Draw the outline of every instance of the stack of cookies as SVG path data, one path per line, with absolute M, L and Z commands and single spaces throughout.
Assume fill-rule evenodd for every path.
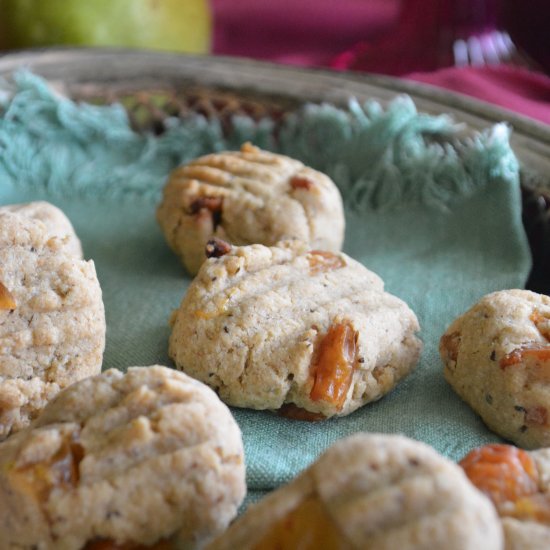
M 239 152 L 226 152 L 204 156 L 173 172 L 156 215 L 168 242 L 191 274 L 198 273 L 173 317 L 169 353 L 178 368 L 211 386 L 228 405 L 272 410 L 284 416 L 304 420 L 318 420 L 350 414 L 358 408 L 382 397 L 416 366 L 422 345 L 416 334 L 419 329 L 417 318 L 403 301 L 385 292 L 382 279 L 342 252 L 345 222 L 341 197 L 335 184 L 324 174 L 307 167 L 299 161 L 245 144 Z

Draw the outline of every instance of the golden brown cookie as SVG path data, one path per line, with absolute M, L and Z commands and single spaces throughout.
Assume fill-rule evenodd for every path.
M 440 341 L 440 353 L 445 366 L 445 377 L 455 390 L 481 417 L 488 427 L 503 437 L 527 448 L 550 446 L 550 297 L 523 290 L 504 290 L 487 295 L 450 325 Z
M 0 445 L 0 549 L 85 549 L 114 548 L 135 549 L 158 544 L 163 548 L 196 548 L 224 529 L 234 516 L 245 494 L 243 449 L 240 431 L 227 408 L 209 388 L 183 374 L 165 367 L 131 367 L 126 374 L 112 370 L 76 383 L 59 394 L 30 428 L 17 433 Z
M 415 367 L 422 343 L 416 336 L 419 326 L 415 315 L 404 302 L 384 291 L 382 279 L 343 253 L 312 251 L 303 243 L 287 241 L 273 247 L 258 245 L 232 247 L 214 240 L 209 253 L 212 257 L 203 265 L 174 316 L 169 352 L 177 367 L 214 388 L 226 403 L 240 407 L 278 410 L 286 416 L 310 420 L 347 415 L 363 405 L 383 396 Z
M 298 477 L 251 507 L 227 531 L 208 546 L 208 550 L 296 550 L 300 548 L 331 550 L 423 550 L 430 549 L 461 550 L 502 550 L 502 529 L 496 512 L 490 501 L 470 483 L 460 468 L 424 444 L 399 436 L 362 433 L 339 441 Z
M 328 176 L 305 166 L 297 160 L 263 151 L 246 143 L 239 152 L 222 152 L 201 157 L 175 170 L 170 177 L 165 187 L 162 201 L 157 210 L 157 218 L 169 245 L 180 257 L 189 272 L 195 274 L 205 259 L 204 251 L 207 240 L 217 237 L 238 245 L 257 243 L 272 245 L 285 238 L 297 238 L 309 243 L 311 248 L 338 251 L 342 245 L 344 234 L 344 217 L 341 197 L 337 188 Z
M 29 218 L 41 221 L 45 226 L 50 236 L 56 237 L 60 239 L 64 245 L 64 250 L 78 258 L 83 258 L 82 246 L 78 238 L 70 221 L 60 209 L 49 203 L 44 201 L 36 201 L 34 202 L 8 205 L 0 207 L 0 213 L 5 212 L 10 212 L 19 214 Z
M 0 441 L 12 432 L 28 425 L 49 400 L 63 388 L 80 379 L 100 372 L 105 342 L 106 325 L 101 290 L 92 261 L 83 261 L 67 250 L 66 238 L 52 237 L 50 230 L 39 220 L 18 213 L 2 212 L 0 216 Z

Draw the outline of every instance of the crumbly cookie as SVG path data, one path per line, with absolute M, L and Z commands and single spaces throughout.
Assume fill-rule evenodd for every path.
M 338 442 L 290 484 L 279 489 L 248 509 L 227 531 L 208 546 L 208 550 L 264 550 L 308 548 L 321 548 L 325 550 L 350 550 L 357 549 L 396 550 L 436 549 L 457 550 L 500 550 L 502 546 L 502 532 L 498 517 L 490 501 L 469 482 L 461 469 L 426 445 L 401 436 L 373 434 L 357 434 Z
M 52 236 L 41 221 L 10 212 L 2 212 L 0 216 L 0 440 L 6 437 L 12 432 L 26 426 L 59 390 L 80 379 L 100 372 L 105 341 L 105 318 L 101 292 L 92 261 L 85 262 L 66 252 L 66 241 Z
M 510 445 L 487 445 L 470 452 L 460 463 L 470 480 L 493 501 L 503 525 L 507 550 L 547 550 L 550 545 L 550 449 L 547 448 L 529 452 Z
M 82 246 L 71 223 L 64 213 L 60 209 L 49 203 L 44 201 L 36 201 L 34 202 L 9 205 L 0 207 L 0 213 L 5 212 L 10 212 L 19 214 L 29 218 L 41 221 L 45 225 L 50 236 L 58 237 L 62 241 L 64 250 L 78 258 L 83 258 Z
M 415 335 L 419 328 L 416 317 L 404 302 L 384 291 L 382 279 L 343 253 L 312 251 L 303 243 L 287 240 L 274 247 L 259 245 L 232 247 L 218 240 L 209 243 L 210 259 L 204 264 L 172 318 L 173 327 L 168 352 L 179 368 L 212 386 L 226 403 L 240 407 L 280 410 L 286 416 L 310 420 L 346 415 L 387 393 L 416 365 L 422 344 Z
M 345 224 L 341 197 L 337 188 L 328 176 L 305 166 L 297 160 L 263 151 L 249 144 L 244 144 L 239 152 L 224 152 L 201 157 L 175 170 L 170 177 L 164 191 L 163 199 L 157 211 L 157 218 L 170 246 L 179 256 L 189 272 L 194 275 L 205 260 L 204 249 L 209 238 L 217 237 L 238 245 L 257 243 L 272 245 L 285 238 L 296 238 L 309 243 L 311 248 L 338 251 L 342 246 Z
M 445 377 L 455 390 L 481 417 L 488 427 L 503 437 L 527 449 L 550 445 L 550 393 L 547 388 L 550 377 L 550 297 L 523 290 L 506 290 L 487 295 L 450 325 L 440 341 L 440 353 L 445 365 Z
M 0 445 L 0 549 L 72 550 L 121 547 L 130 549 L 159 544 L 164 548 L 200 548 L 205 541 L 223 530 L 235 515 L 245 493 L 243 447 L 239 428 L 227 408 L 208 387 L 182 373 L 160 366 L 130 368 L 126 374 L 113 369 L 74 384 L 59 394 L 47 407 L 31 427 L 14 435 Z

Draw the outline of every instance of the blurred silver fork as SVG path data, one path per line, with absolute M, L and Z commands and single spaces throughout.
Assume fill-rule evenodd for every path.
M 475 67 L 488 66 L 495 66 L 501 64 L 510 65 L 540 71 L 541 67 L 536 62 L 523 52 L 517 48 L 509 34 L 507 32 L 499 30 L 493 30 L 476 35 L 473 35 L 466 39 L 458 39 L 454 41 L 452 46 L 454 61 L 454 65 L 458 67 L 471 66 Z

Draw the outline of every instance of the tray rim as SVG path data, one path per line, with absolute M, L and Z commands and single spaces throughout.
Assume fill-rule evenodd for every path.
M 268 93 L 262 85 L 254 86 L 253 73 L 270 74 L 278 80 L 298 79 L 300 85 L 304 79 L 319 86 L 320 97 L 316 98 L 309 95 L 300 95 L 298 85 L 284 91 L 272 90 L 277 94 L 289 95 L 304 101 L 329 100 L 328 88 L 340 88 L 342 83 L 354 84 L 353 91 L 374 87 L 394 93 L 404 93 L 428 99 L 445 107 L 455 107 L 463 111 L 494 122 L 505 120 L 521 131 L 550 144 L 550 125 L 488 102 L 429 84 L 388 76 L 312 67 L 299 67 L 241 57 L 177 53 L 121 48 L 64 48 L 54 47 L 11 51 L 0 55 L 0 75 L 4 76 L 25 66 L 49 79 L 63 73 L 55 68 L 67 67 L 74 63 L 73 72 L 76 67 L 84 74 L 87 63 L 94 63 L 102 70 L 93 72 L 96 81 L 104 82 L 101 77 L 111 73 L 111 69 L 117 69 L 122 76 L 131 72 L 136 61 L 148 64 L 149 75 L 162 76 L 173 84 L 190 78 L 194 69 L 200 69 L 202 74 L 194 76 L 199 83 L 225 85 L 236 89 L 253 88 L 258 92 Z M 333 99 L 347 100 L 354 95 L 350 92 L 333 93 Z

